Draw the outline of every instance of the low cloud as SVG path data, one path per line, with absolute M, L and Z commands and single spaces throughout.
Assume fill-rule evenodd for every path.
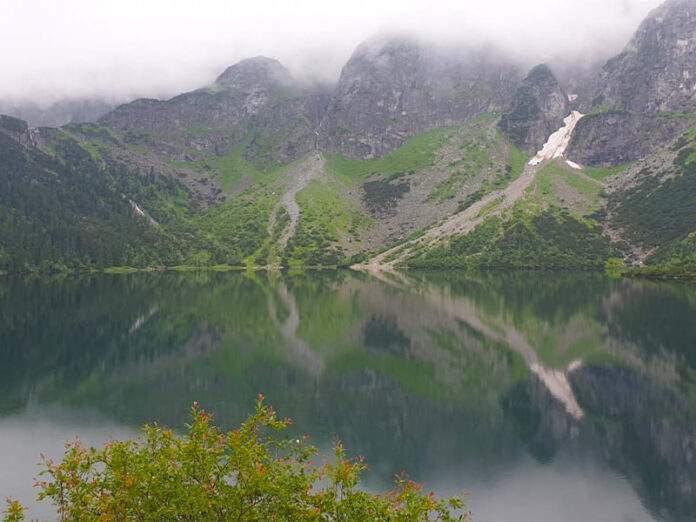
M 210 83 L 226 66 L 248 56 L 265 55 L 278 58 L 297 74 L 326 81 L 334 81 L 357 43 L 377 33 L 388 31 L 406 32 L 445 45 L 494 44 L 525 63 L 603 60 L 622 49 L 644 16 L 661 0 L 491 0 L 409 1 L 401 0 L 343 1 L 309 0 L 305 1 L 167 0 L 74 0 L 50 1 L 0 0 L 3 24 L 0 46 L 0 100 L 48 103 L 65 98 L 104 98 L 118 100 L 142 96 L 165 97 Z

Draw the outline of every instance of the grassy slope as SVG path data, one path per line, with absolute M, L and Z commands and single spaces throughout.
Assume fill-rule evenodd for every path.
M 130 248 L 114 261 L 93 260 L 92 264 L 127 264 L 138 266 L 161 264 L 213 265 L 221 263 L 263 265 L 273 253 L 268 250 L 288 220 L 281 210 L 275 231 L 267 232 L 268 220 L 280 197 L 276 182 L 283 176 L 283 165 L 249 161 L 244 153 L 248 140 L 224 156 L 201 154 L 185 165 L 218 180 L 228 194 L 240 189 L 243 179 L 247 188 L 225 203 L 199 213 L 194 212 L 189 194 L 181 185 L 153 175 L 144 176 L 134 171 L 109 183 L 113 195 L 126 194 L 139 202 L 161 225 L 147 254 Z M 360 185 L 369 177 L 378 173 L 387 181 L 432 167 L 440 151 L 456 137 L 463 156 L 447 165 L 451 174 L 430 193 L 429 201 L 436 203 L 454 197 L 468 179 L 488 170 L 480 188 L 460 203 L 467 206 L 489 191 L 503 187 L 522 172 L 527 159 L 518 149 L 484 132 L 494 116 L 485 115 L 463 127 L 434 129 L 414 137 L 385 157 L 359 161 L 334 155 L 327 158 L 328 181 L 315 181 L 297 196 L 303 216 L 283 258 L 286 265 L 300 266 L 333 265 L 347 263 L 345 244 L 356 241 L 360 231 L 372 226 L 373 221 L 344 196 L 343 187 Z M 448 245 L 421 255 L 413 266 L 599 267 L 611 253 L 602 238 L 593 214 L 604 204 L 603 180 L 624 171 L 626 165 L 609 169 L 586 168 L 580 173 L 561 162 L 551 162 L 541 172 L 522 202 L 506 216 L 491 218 L 468 238 L 454 238 Z M 677 142 L 676 177 L 661 184 L 651 177 L 623 195 L 616 213 L 618 223 L 628 229 L 636 241 L 659 247 L 651 262 L 664 271 L 695 271 L 694 238 L 696 179 L 696 132 L 694 128 Z M 57 131 L 50 145 L 56 159 L 63 164 L 94 171 L 114 171 L 109 155 L 109 146 L 127 138 L 93 124 Z M 51 263 L 74 265 L 74 260 L 53 254 Z M 0 259 L 7 267 L 11 253 L 7 245 L 0 252 Z M 501 148 L 506 146 L 505 163 L 497 166 Z M 39 262 L 22 260 L 24 267 Z M 10 223 L 7 210 L 3 219 Z M 153 235 L 153 230 L 138 233 Z
M 340 186 L 334 181 L 325 181 L 313 180 L 308 186 L 298 193 L 297 200 L 301 210 L 301 215 L 295 235 L 290 240 L 285 254 L 284 265 L 293 267 L 306 266 L 333 266 L 350 262 L 345 257 L 345 250 L 342 245 L 346 241 L 357 241 L 360 231 L 372 224 L 373 220 L 360 209 L 353 206 L 343 194 Z
M 621 229 L 626 239 L 653 253 L 646 260 L 647 266 L 632 270 L 638 274 L 659 276 L 670 275 L 696 277 L 696 124 L 680 137 L 671 148 L 676 154 L 671 164 L 664 165 L 656 171 L 653 163 L 649 163 L 639 172 L 638 183 L 621 192 L 612 194 L 609 200 L 609 206 L 615 226 Z
M 601 206 L 603 199 L 603 188 L 598 179 L 604 179 L 621 171 L 621 169 L 594 169 L 589 178 L 561 162 L 551 162 L 538 173 L 537 178 L 524 197 L 511 211 L 502 216 L 491 217 L 467 236 L 455 238 L 426 252 L 421 252 L 418 257 L 408 263 L 410 267 L 427 268 L 481 267 L 486 268 L 544 268 L 601 269 L 612 255 L 612 251 L 599 226 L 591 215 Z
M 268 175 L 283 167 L 276 163 L 265 161 L 251 161 L 246 158 L 247 149 L 252 137 L 248 137 L 243 143 L 233 148 L 225 154 L 220 156 L 213 153 L 197 154 L 198 158 L 193 161 L 171 161 L 172 165 L 179 167 L 193 170 L 201 174 L 211 177 L 217 181 L 226 194 L 233 194 L 245 178 L 252 184 L 266 179 Z
M 410 139 L 402 146 L 381 158 L 365 160 L 356 160 L 337 155 L 329 155 L 327 163 L 327 170 L 348 184 L 351 184 L 364 179 L 373 174 L 380 174 L 391 177 L 396 177 L 402 174 L 420 169 L 433 163 L 435 151 L 441 147 L 452 134 L 453 128 L 437 128 L 418 135 Z

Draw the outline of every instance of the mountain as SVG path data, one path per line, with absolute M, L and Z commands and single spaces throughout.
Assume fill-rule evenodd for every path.
M 501 131 L 507 135 L 515 145 L 529 155 L 534 155 L 543 145 L 551 134 L 563 125 L 563 120 L 570 112 L 570 102 L 568 96 L 548 66 L 543 64 L 533 68 L 522 82 L 515 93 L 512 104 L 511 111 L 502 115 L 499 125 Z
M 691 122 L 685 115 L 696 111 L 696 4 L 691 0 L 669 0 L 648 15 L 622 53 L 607 61 L 594 82 L 594 93 L 590 102 L 585 104 L 591 118 L 587 118 L 580 124 L 568 154 L 578 162 L 594 165 L 614 165 L 643 158 L 654 152 L 687 129 Z
M 490 49 L 472 49 L 454 50 L 437 48 L 406 37 L 374 38 L 359 46 L 343 68 L 325 117 L 320 129 L 323 148 L 354 158 L 364 159 L 382 156 L 405 142 L 407 138 L 432 128 L 456 124 L 483 113 L 499 111 L 508 106 L 520 78 L 519 68 L 511 61 Z
M 328 90 L 320 85 L 305 85 L 293 79 L 285 67 L 275 60 L 263 57 L 257 57 L 245 60 L 226 69 L 212 85 L 165 101 L 142 99 L 122 106 L 100 119 L 99 123 L 117 131 L 128 132 L 136 131 L 146 133 L 151 148 L 170 159 L 187 160 L 208 152 L 223 155 L 235 147 L 244 145 L 247 157 L 269 162 L 288 162 L 314 149 L 316 138 L 315 131 L 328 100 Z
M 373 38 L 358 46 L 333 86 L 298 79 L 275 58 L 253 57 L 228 67 L 212 84 L 167 100 L 141 99 L 117 107 L 96 122 L 35 129 L 15 118 L 3 118 L 0 167 L 3 244 L 0 271 L 15 271 L 48 266 L 89 267 L 115 265 L 230 265 L 299 267 L 365 264 L 372 268 L 396 267 L 571 268 L 595 269 L 626 264 L 654 274 L 696 273 L 694 197 L 696 134 L 693 75 L 696 22 L 693 1 L 670 0 L 647 17 L 623 52 L 601 67 L 567 66 L 558 72 L 543 63 L 526 72 L 520 64 L 489 47 L 444 48 L 404 36 Z M 64 238 L 46 254 L 53 238 Z
M 599 85 L 592 103 L 593 107 L 606 107 L 638 113 L 655 113 L 668 111 L 696 111 L 696 4 L 691 0 L 668 0 L 648 15 L 622 53 L 608 61 L 602 70 L 598 81 Z

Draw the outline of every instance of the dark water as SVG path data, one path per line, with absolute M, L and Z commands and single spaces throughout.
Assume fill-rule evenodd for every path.
M 696 520 L 696 286 L 617 280 L 590 274 L 416 274 L 379 279 L 349 272 L 284 276 L 229 274 L 146 274 L 39 281 L 0 280 L 0 498 L 10 494 L 32 505 L 34 516 L 51 517 L 50 508 L 33 505 L 32 481 L 41 452 L 60 456 L 63 442 L 78 435 L 90 443 L 134 434 L 140 424 L 154 420 L 181 427 L 194 400 L 216 413 L 218 421 L 227 427 L 243 419 L 260 391 L 323 449 L 339 437 L 353 454 L 364 455 L 371 467 L 365 485 L 380 491 L 402 470 L 442 495 L 468 491 L 475 521 Z

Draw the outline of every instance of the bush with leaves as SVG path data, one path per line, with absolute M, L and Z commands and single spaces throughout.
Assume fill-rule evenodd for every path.
M 259 397 L 255 411 L 238 429 L 225 433 L 212 424 L 212 416 L 194 404 L 187 434 L 182 437 L 159 425 L 144 426 L 142 437 L 131 441 L 111 441 L 99 449 L 85 447 L 78 441 L 68 444 L 61 463 L 46 459 L 38 483 L 40 500 L 49 500 L 56 504 L 61 521 L 119 520 L 157 521 L 166 520 L 197 521 L 423 521 L 432 520 L 449 521 L 470 519 L 460 498 L 439 500 L 432 494 L 423 493 L 420 486 L 402 477 L 397 478 L 395 489 L 385 494 L 374 494 L 359 489 L 359 477 L 366 467 L 362 460 L 347 459 L 342 445 L 336 444 L 334 461 L 322 465 L 316 464 L 317 450 L 304 439 L 293 439 L 282 435 L 291 421 L 279 419 L 274 410 Z M 23 520 L 23 506 L 9 499 L 4 518 L 7 522 Z

